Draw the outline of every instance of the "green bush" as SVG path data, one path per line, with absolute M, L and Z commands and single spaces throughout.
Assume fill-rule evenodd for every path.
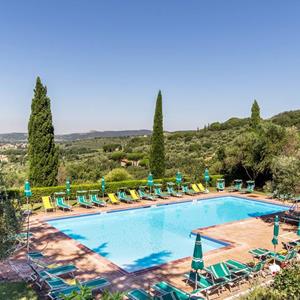
M 273 284 L 269 287 L 257 287 L 253 289 L 250 293 L 239 299 L 244 300 L 283 300 L 288 299 L 295 300 L 299 299 L 300 291 L 300 265 L 296 264 L 288 268 L 283 269 L 275 276 Z
M 123 168 L 117 168 L 112 170 L 105 176 L 105 180 L 108 181 L 113 181 L 111 182 L 118 181 L 122 181 L 131 179 L 133 177 Z

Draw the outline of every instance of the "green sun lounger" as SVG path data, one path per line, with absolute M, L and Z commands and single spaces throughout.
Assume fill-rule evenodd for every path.
M 255 182 L 251 180 L 247 181 L 247 188 L 242 191 L 245 193 L 253 193 L 254 191 L 255 186 Z
M 280 254 L 275 252 L 270 252 L 268 253 L 268 257 L 275 259 L 275 261 L 282 263 L 288 263 L 296 259 L 297 255 L 297 251 L 294 249 L 293 249 L 290 251 L 285 255 Z
M 235 286 L 239 279 L 242 279 L 237 275 L 231 272 L 225 263 L 221 262 L 204 268 L 205 271 L 211 275 L 213 283 L 218 283 L 222 285 L 227 285 L 231 290 L 231 286 Z
M 125 191 L 121 191 L 123 190 L 119 191 L 118 190 L 117 195 L 119 199 L 119 200 L 127 203 L 133 203 L 133 199 L 127 195 L 126 195 Z
M 86 193 L 88 192 L 84 191 L 77 191 L 77 197 L 76 195 L 78 205 L 83 206 L 87 208 L 89 208 L 93 207 L 93 204 L 89 201 L 86 200 Z
M 286 248 L 287 249 L 289 249 L 287 250 L 295 248 L 300 247 L 300 239 L 296 239 L 298 240 L 294 240 L 287 242 L 284 243 L 284 244 Z
M 45 258 L 45 256 L 39 251 L 31 251 L 33 252 L 29 252 L 27 255 L 28 259 L 32 261 L 38 261 Z
M 219 295 L 219 291 L 221 287 L 221 285 L 217 283 L 213 283 L 210 279 L 203 275 L 198 273 L 196 277 L 196 271 L 190 271 L 190 272 L 184 275 L 184 276 L 188 282 L 195 284 L 196 284 L 197 288 L 196 292 L 205 292 L 206 294 L 215 292 L 216 291 Z M 196 282 L 197 279 L 197 284 Z
M 154 297 L 155 300 L 179 300 L 181 299 L 177 296 L 179 295 L 174 292 L 169 292 L 171 293 L 162 294 Z
M 153 285 L 152 287 L 154 290 L 162 295 L 165 295 L 170 293 L 174 293 L 178 299 L 179 300 L 187 300 L 190 298 L 190 294 L 187 293 L 164 281 L 162 281 Z M 171 299 L 173 298 L 166 297 L 164 300 Z M 200 297 L 199 297 L 198 299 L 204 299 Z
M 266 257 L 269 253 L 270 251 L 266 249 L 262 248 L 255 248 L 257 249 L 253 249 L 249 250 L 249 253 L 255 258 L 262 259 Z
M 62 299 L 75 291 L 80 291 L 80 285 L 84 287 L 86 287 L 92 290 L 92 291 L 97 290 L 102 290 L 106 287 L 110 285 L 110 282 L 105 278 L 96 278 L 87 281 L 81 282 L 80 281 L 79 286 L 77 285 L 72 286 L 64 287 L 61 289 L 54 291 L 50 292 L 48 295 L 51 299 L 56 300 Z
M 167 199 L 169 196 L 169 194 L 165 193 L 162 192 L 160 187 L 156 186 L 158 187 L 154 187 L 154 192 L 155 196 L 156 196 L 163 199 Z
M 101 200 L 98 196 L 98 190 L 91 190 L 90 192 L 89 190 L 89 195 L 90 201 L 91 203 L 97 206 L 107 206 L 106 202 L 102 199 Z
M 43 270 L 39 271 L 37 271 L 39 278 L 43 280 L 50 277 L 51 276 L 59 276 L 69 274 L 74 275 L 73 273 L 78 269 L 72 264 L 67 264 L 69 265 L 64 265 L 52 268 L 47 268 Z
M 188 185 L 182 185 L 182 192 L 187 195 L 193 196 L 197 194 L 197 192 L 193 191 L 194 190 L 189 189 Z
M 128 292 L 127 293 L 127 297 L 132 300 L 154 300 L 154 297 L 153 297 L 148 293 L 144 290 L 142 289 L 133 289 Z
M 56 206 L 61 209 L 66 210 L 64 209 L 69 210 L 71 210 L 71 206 L 69 206 L 69 205 L 65 203 L 65 199 L 64 197 L 65 193 L 54 193 L 55 200 L 56 202 Z
M 167 186 L 167 193 L 171 196 L 176 197 L 180 197 L 184 196 L 182 194 L 175 191 L 173 187 L 173 183 L 168 183 Z
M 242 191 L 242 189 L 243 181 L 240 179 L 235 179 L 233 185 L 229 190 L 231 192 L 238 192 Z
M 249 266 L 236 260 L 229 259 L 224 263 L 229 267 L 230 271 L 236 274 L 240 274 L 244 277 L 253 277 L 257 275 L 262 272 L 265 265 L 266 261 L 260 261 L 255 265 L 252 267 Z
M 217 192 L 218 191 L 224 191 L 225 189 L 225 180 L 223 179 L 218 179 L 216 185 Z
M 150 194 L 145 192 L 145 188 L 143 187 L 139 187 L 138 192 L 139 195 L 141 199 L 153 201 L 157 200 L 154 198 L 156 197 L 154 197 Z

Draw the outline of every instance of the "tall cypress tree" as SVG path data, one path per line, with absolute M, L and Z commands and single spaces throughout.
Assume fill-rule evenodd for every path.
M 162 102 L 162 95 L 160 90 L 157 97 L 154 119 L 153 130 L 151 139 L 150 160 L 150 168 L 154 178 L 162 178 L 165 173 L 165 155 L 164 142 L 163 125 Z
M 261 120 L 260 113 L 260 108 L 256 100 L 254 100 L 254 101 L 251 108 L 251 115 L 250 124 L 253 129 L 256 129 L 258 126 Z
M 32 184 L 36 186 L 51 186 L 57 184 L 58 162 L 58 150 L 54 141 L 54 128 L 52 122 L 52 115 L 50 105 L 50 100 L 47 94 L 47 88 L 42 83 L 39 76 L 36 81 L 36 85 L 34 91 L 34 95 L 31 106 L 31 114 L 28 126 L 28 151 L 30 167 L 29 174 L 29 178 Z

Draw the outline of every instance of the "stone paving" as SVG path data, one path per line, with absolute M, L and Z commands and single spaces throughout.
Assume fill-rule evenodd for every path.
M 108 278 L 112 283 L 110 290 L 115 291 L 119 290 L 124 291 L 136 287 L 140 287 L 150 290 L 152 284 L 161 280 L 169 281 L 176 286 L 188 292 L 192 291 L 192 287 L 186 284 L 182 275 L 190 270 L 191 257 L 175 261 L 159 266 L 159 267 L 130 274 L 125 272 L 109 261 L 55 229 L 45 222 L 48 219 L 63 216 L 70 216 L 79 215 L 83 213 L 95 213 L 108 210 L 137 207 L 154 204 L 148 200 L 133 204 L 107 205 L 109 207 L 89 209 L 81 208 L 76 208 L 71 212 L 66 212 L 58 211 L 51 213 L 40 213 L 36 214 L 31 217 L 31 230 L 33 234 L 31 241 L 31 247 L 42 252 L 53 261 L 63 263 L 74 263 L 78 269 L 76 273 L 76 277 L 83 280 L 101 276 Z M 271 241 L 273 230 L 273 216 L 266 216 L 264 217 L 257 217 L 235 222 L 199 229 L 201 234 L 231 243 L 227 247 L 211 251 L 205 254 L 204 259 L 206 265 L 208 265 L 231 258 L 246 262 L 250 262 L 252 258 L 248 252 L 249 249 L 258 247 L 271 248 Z M 11 268 L 9 264 L 0 265 L 0 278 L 14 279 L 17 275 L 16 271 Z M 238 195 L 244 197 L 240 194 L 212 193 L 207 195 L 187 196 L 183 199 L 197 199 L 220 196 L 231 195 Z M 19 264 L 26 264 L 26 258 L 24 250 L 21 251 L 11 259 L 14 265 Z M 281 223 L 280 233 L 295 231 L 295 227 L 291 225 Z M 261 196 L 252 194 L 246 196 L 274 203 L 280 203 L 274 200 L 265 199 Z M 154 203 L 164 203 L 183 200 L 179 198 L 170 198 L 170 199 L 157 201 Z M 29 270 L 19 268 L 18 273 L 24 277 Z M 222 293 L 220 299 L 224 298 L 230 294 Z M 281 245 L 277 248 L 280 249 Z

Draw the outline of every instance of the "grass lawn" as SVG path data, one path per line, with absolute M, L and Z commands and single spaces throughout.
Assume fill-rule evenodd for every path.
M 34 290 L 27 284 L 23 282 L 0 282 L 0 299 L 19 300 L 35 300 L 39 299 L 38 296 Z

